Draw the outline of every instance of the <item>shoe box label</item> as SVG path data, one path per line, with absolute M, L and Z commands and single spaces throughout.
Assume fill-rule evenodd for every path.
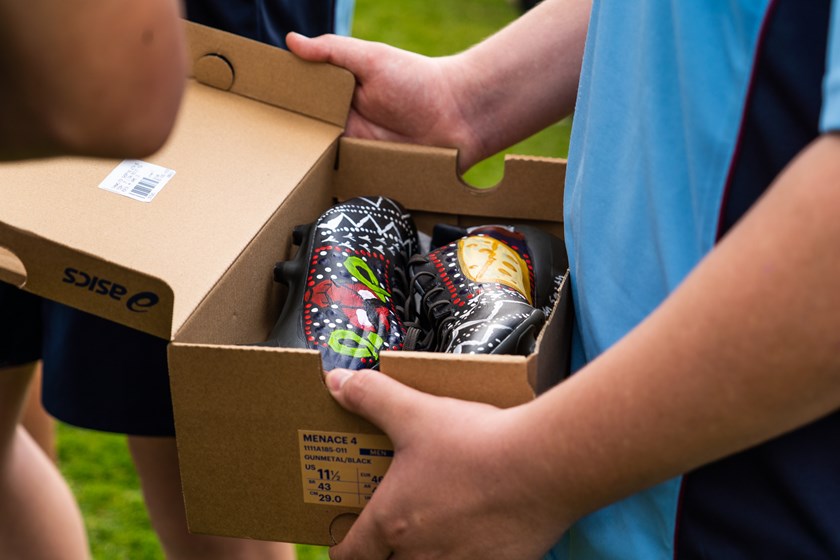
M 99 184 L 99 188 L 137 200 L 148 203 L 155 197 L 175 174 L 175 171 L 164 167 L 138 160 L 124 160 Z
M 382 480 L 393 458 L 393 445 L 386 436 L 370 434 L 298 430 L 303 492 L 303 499 L 305 503 L 361 508 L 365 506 Z

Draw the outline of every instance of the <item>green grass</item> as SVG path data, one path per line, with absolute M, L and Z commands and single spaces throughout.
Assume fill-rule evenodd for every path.
M 138 481 L 124 436 L 78 429 L 59 423 L 57 432 L 59 465 L 76 496 L 84 516 L 94 559 L 152 559 L 163 558 L 157 539 L 151 527 L 145 508 Z
M 76 495 L 85 519 L 95 560 L 129 559 L 134 560 L 159 560 L 163 556 L 146 514 L 136 475 L 127 448 L 124 437 L 81 430 L 59 424 L 58 433 L 59 457 L 61 469 Z M 403 0 L 396 2 L 383 2 L 379 0 L 357 0 L 353 34 L 358 37 L 383 42 L 409 50 L 433 56 L 457 53 L 495 32 L 517 16 L 517 10 L 507 0 Z M 568 121 L 564 121 L 509 149 L 506 153 L 564 157 L 568 149 Z M 495 185 L 504 173 L 501 154 L 480 163 L 466 174 L 465 181 L 478 186 Z M 298 546 L 299 560 L 327 560 L 327 554 L 324 547 Z

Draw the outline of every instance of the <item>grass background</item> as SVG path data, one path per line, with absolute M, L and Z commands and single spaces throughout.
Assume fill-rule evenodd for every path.
M 58 458 L 60 467 L 77 497 L 87 525 L 93 556 L 97 560 L 127 559 L 152 560 L 164 558 L 147 516 L 135 471 L 123 436 L 93 432 L 58 424 Z M 395 2 L 383 2 L 379 0 L 357 0 L 352 35 L 362 38 L 382 42 L 431 56 L 447 55 L 461 51 L 491 34 L 518 16 L 519 12 L 513 0 L 402 0 Z M 568 149 L 569 121 L 564 121 L 505 151 L 509 153 L 565 157 Z M 477 165 L 465 175 L 465 181 L 478 186 L 492 186 L 503 176 L 503 154 L 499 154 Z M 298 545 L 299 560 L 327 560 L 326 548 Z

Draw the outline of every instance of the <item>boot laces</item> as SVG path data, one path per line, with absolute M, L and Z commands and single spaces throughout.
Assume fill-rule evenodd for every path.
M 456 320 L 454 313 L 455 309 L 447 296 L 445 288 L 438 284 L 438 274 L 425 270 L 419 270 L 411 276 L 408 295 L 402 308 L 405 320 L 406 334 L 404 345 L 404 350 L 421 350 L 442 351 L 445 347 L 449 336 Z M 434 284 L 421 298 L 419 308 L 414 304 L 417 294 L 418 281 L 425 277 L 430 278 Z M 415 255 L 410 260 L 409 264 L 428 263 L 428 258 L 422 255 Z M 431 328 L 423 329 L 423 318 Z

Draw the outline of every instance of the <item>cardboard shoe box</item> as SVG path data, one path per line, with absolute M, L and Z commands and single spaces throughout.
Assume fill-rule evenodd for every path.
M 341 138 L 355 83 L 350 73 L 331 66 L 304 63 L 284 51 L 193 24 L 187 24 L 194 66 L 179 121 L 167 146 L 145 162 L 63 159 L 0 165 L 3 203 L 0 207 L 0 278 L 32 292 L 172 341 L 169 347 L 169 367 L 185 503 L 191 532 L 327 545 L 341 539 L 385 473 L 393 453 L 386 437 L 374 426 L 338 407 L 325 387 L 317 351 L 245 346 L 265 339 L 279 313 L 286 292 L 272 280 L 273 264 L 292 256 L 291 235 L 294 225 L 313 221 L 334 202 L 361 195 L 385 195 L 409 208 L 419 228 L 427 232 L 437 222 L 473 225 L 492 223 L 530 223 L 562 235 L 563 160 L 508 157 L 503 182 L 493 189 L 475 190 L 459 181 L 454 150 Z M 568 368 L 569 290 L 564 281 L 559 301 L 531 356 L 463 356 L 408 352 L 383 352 L 381 370 L 404 383 L 427 392 L 508 407 L 526 402 L 558 381 Z

